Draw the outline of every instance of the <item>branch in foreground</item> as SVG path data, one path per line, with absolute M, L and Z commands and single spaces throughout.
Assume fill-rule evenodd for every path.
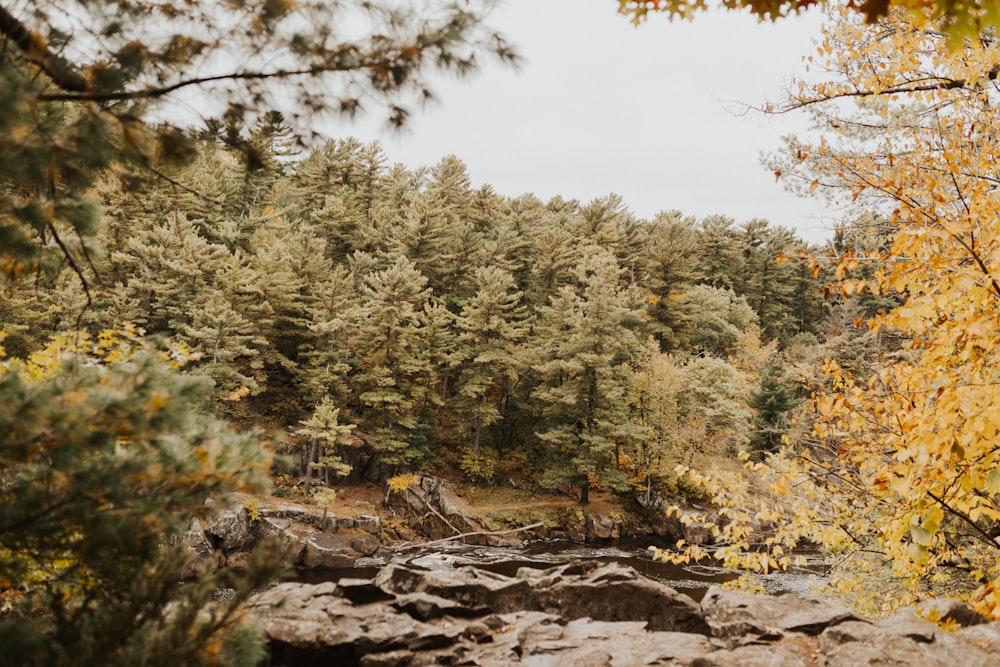
M 46 46 L 43 38 L 29 29 L 0 5 L 0 35 L 9 38 L 21 51 L 27 59 L 45 72 L 55 85 L 65 91 L 69 91 L 75 94 L 85 93 L 89 87 L 87 80 L 77 73 L 72 71 L 66 61 L 50 52 Z

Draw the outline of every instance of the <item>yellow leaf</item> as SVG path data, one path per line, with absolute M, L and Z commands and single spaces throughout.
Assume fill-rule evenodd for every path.
M 927 549 L 923 546 L 911 542 L 908 546 L 908 552 L 911 560 L 918 565 L 923 565 L 927 564 L 929 557 Z
M 995 494 L 1000 493 L 1000 469 L 995 469 L 987 475 L 985 483 L 985 489 L 988 493 Z

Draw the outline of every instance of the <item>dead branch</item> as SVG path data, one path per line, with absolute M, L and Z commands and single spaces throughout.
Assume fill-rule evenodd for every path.
M 408 542 L 396 547 L 395 551 L 398 552 L 418 548 L 422 548 L 439 544 L 463 539 L 468 537 L 477 536 L 496 536 L 527 531 L 545 526 L 543 522 L 539 522 L 518 528 L 498 531 L 477 531 L 469 532 L 423 543 L 416 543 Z

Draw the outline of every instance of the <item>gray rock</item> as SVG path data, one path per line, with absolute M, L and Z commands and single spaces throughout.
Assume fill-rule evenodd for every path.
M 214 547 L 206 535 L 200 521 L 194 519 L 181 539 L 188 551 L 190 556 L 184 567 L 182 574 L 183 579 L 192 578 L 204 573 L 216 570 L 224 563 L 224 557 Z
M 846 621 L 863 621 L 850 610 L 827 605 L 818 601 L 791 594 L 785 594 L 777 596 L 752 594 L 718 587 L 711 587 L 702 600 L 701 608 L 712 630 L 713 636 L 729 640 L 775 641 L 790 632 L 816 636 L 830 627 Z
M 342 521 L 348 522 L 349 527 L 353 529 L 366 532 L 376 536 L 380 534 L 381 526 L 381 518 L 377 516 L 364 515 L 360 515 L 351 519 L 346 519 Z
M 667 586 L 644 577 L 631 568 L 614 563 L 584 562 L 537 572 L 526 568 L 519 571 L 518 577 L 531 583 L 530 608 L 561 615 L 570 619 L 586 617 L 604 621 L 645 621 L 647 629 L 708 634 L 709 630 L 698 604 L 688 597 Z
M 419 592 L 428 593 L 469 606 L 487 609 L 495 613 L 504 613 L 527 608 L 527 600 L 531 590 L 527 582 L 483 570 L 468 568 L 422 570 L 400 564 L 390 564 L 381 570 L 374 582 L 384 590 L 398 595 Z
M 820 637 L 820 648 L 824 655 L 828 667 L 851 667 L 869 665 L 883 667 L 909 667 L 917 665 L 924 667 L 984 667 L 997 665 L 997 656 L 968 643 L 915 614 L 911 609 L 873 624 L 849 621 L 827 629 Z
M 324 568 L 328 569 L 353 567 L 355 561 L 363 555 L 352 548 L 353 538 L 347 535 L 333 534 L 320 531 L 313 531 L 304 538 L 305 547 L 301 562 L 305 568 Z
M 244 548 L 251 542 L 252 533 L 248 513 L 242 506 L 234 509 L 218 509 L 213 512 L 205 526 L 204 532 L 216 544 L 227 551 Z
M 713 629 L 724 627 L 727 641 L 701 633 L 651 629 L 669 622 L 655 617 L 654 602 L 671 607 L 673 598 L 657 583 L 651 589 L 638 584 L 642 579 L 628 567 L 583 562 L 543 571 L 525 569 L 513 578 L 468 568 L 429 570 L 397 564 L 386 568 L 375 580 L 352 580 L 316 585 L 285 583 L 257 595 L 248 605 L 269 640 L 272 666 L 313 664 L 421 667 L 435 665 L 566 667 L 660 665 L 679 667 L 852 667 L 863 665 L 886 667 L 983 667 L 1000 664 L 1000 624 L 980 624 L 951 634 L 917 616 L 913 609 L 873 624 L 814 601 L 789 595 L 772 598 L 714 589 L 703 606 Z M 630 611 L 612 611 L 611 602 Z M 603 589 L 605 601 L 596 600 Z
M 621 525 L 611 518 L 601 514 L 595 513 L 584 513 L 584 519 L 587 541 L 596 541 L 612 539 L 618 539 L 621 534 Z
M 1000 662 L 1000 623 L 995 622 L 987 624 L 977 625 L 961 629 L 954 633 L 955 638 L 966 644 L 972 645 L 976 647 L 990 655 L 995 656 L 998 665 Z

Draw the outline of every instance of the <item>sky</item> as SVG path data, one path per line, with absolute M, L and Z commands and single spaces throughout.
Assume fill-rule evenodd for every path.
M 821 16 L 816 13 L 768 24 L 744 14 L 713 12 L 696 16 L 693 22 L 672 22 L 658 15 L 638 27 L 616 13 L 616 0 L 504 0 L 489 23 L 506 34 L 525 60 L 519 71 L 492 63 L 469 79 L 457 80 L 441 77 L 433 83 L 440 102 L 416 112 L 401 135 L 385 129 L 377 112 L 356 122 L 337 121 L 321 129 L 327 136 L 379 140 L 390 162 L 400 162 L 412 168 L 433 165 L 451 153 L 466 163 L 474 186 L 488 184 L 505 196 L 533 193 L 544 200 L 557 196 L 584 202 L 616 192 L 639 217 L 650 218 L 660 211 L 675 210 L 698 217 L 723 213 L 740 223 L 759 217 L 793 229 L 806 240 L 818 243 L 831 236 L 832 218 L 824 215 L 820 200 L 801 199 L 785 191 L 760 161 L 761 153 L 779 149 L 781 136 L 806 130 L 807 118 L 791 114 L 772 117 L 736 113 L 742 103 L 758 105 L 779 98 L 784 83 L 803 70 L 802 60 L 819 34 Z

